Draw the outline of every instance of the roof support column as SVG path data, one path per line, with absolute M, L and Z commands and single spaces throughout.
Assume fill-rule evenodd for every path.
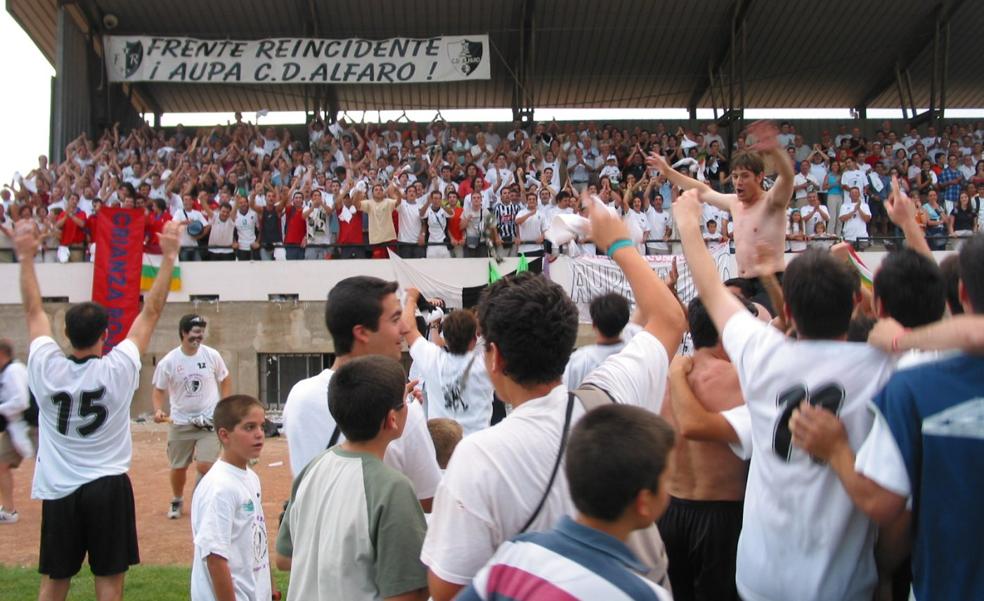
M 523 127 L 531 126 L 534 118 L 534 100 L 532 88 L 533 80 L 533 68 L 535 56 L 535 0 L 524 0 L 522 5 L 523 13 L 522 27 L 520 31 L 518 64 L 514 68 L 512 103 L 513 120 L 521 123 Z
M 90 137 L 94 135 L 92 112 L 95 91 L 91 88 L 89 76 L 90 58 L 90 47 L 87 39 L 63 6 L 58 5 L 56 19 L 55 74 L 51 104 L 52 124 L 51 137 L 52 160 L 59 162 L 64 161 L 64 148 L 82 132 L 86 132 Z

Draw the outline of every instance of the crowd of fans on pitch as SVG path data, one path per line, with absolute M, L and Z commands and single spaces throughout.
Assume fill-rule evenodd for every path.
M 190 225 L 182 235 L 182 260 L 236 260 L 385 258 L 389 248 L 405 258 L 596 252 L 589 239 L 556 250 L 543 240 L 555 214 L 584 212 L 579 197 L 587 188 L 639 227 L 648 254 L 669 253 L 677 237 L 669 207 L 677 192 L 660 173 L 646 168 L 645 155 L 661 152 L 673 166 L 725 192 L 730 186 L 726 134 L 711 123 L 694 130 L 656 125 L 652 130 L 585 123 L 540 123 L 529 129 L 436 122 L 371 124 L 311 122 L 305 139 L 295 139 L 288 129 L 261 127 L 237 118 L 237 122 L 212 128 L 159 130 L 143 127 L 124 134 L 115 127 L 94 140 L 83 134 L 67 146 L 63 163 L 55 164 L 40 156 L 37 167 L 3 187 L 0 214 L 0 261 L 10 261 L 14 222 L 33 219 L 44 242 L 39 262 L 83 261 L 89 256 L 98 212 L 102 206 L 138 207 L 146 212 L 146 253 L 160 252 L 156 239 L 166 221 L 175 220 Z M 823 130 L 819 140 L 806 140 L 788 122 L 781 125 L 780 139 L 795 167 L 796 183 L 789 207 L 787 251 L 796 252 L 846 239 L 858 247 L 899 234 L 889 223 L 884 207 L 891 175 L 898 174 L 917 206 L 918 219 L 933 249 L 945 248 L 949 240 L 980 229 L 980 191 L 984 183 L 984 125 L 903 130 L 887 121 L 871 137 L 841 125 L 837 134 Z M 702 227 L 709 244 L 729 241 L 731 216 L 707 205 Z M 738 135 L 734 150 L 745 148 L 745 137 Z

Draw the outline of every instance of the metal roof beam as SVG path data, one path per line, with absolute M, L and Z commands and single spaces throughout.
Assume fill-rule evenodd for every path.
M 524 0 L 522 4 L 523 17 L 522 26 L 519 32 L 519 50 L 517 63 L 512 66 L 511 71 L 513 78 L 513 96 L 512 108 L 514 120 L 523 122 L 524 126 L 532 123 L 534 111 L 534 99 L 532 91 L 533 67 L 535 56 L 535 0 Z
M 711 77 L 711 73 L 720 73 L 724 67 L 729 54 L 740 51 L 732 42 L 738 40 L 744 30 L 745 20 L 753 0 L 734 0 L 730 10 L 732 17 L 728 27 L 718 32 L 718 39 L 724 40 L 719 44 L 717 51 L 709 61 L 710 68 L 706 77 L 702 73 L 691 95 L 688 106 L 691 118 L 695 120 L 697 106 L 714 83 Z
M 899 50 L 898 56 L 894 59 L 881 70 L 885 75 L 863 94 L 856 104 L 856 108 L 859 112 L 866 111 L 868 105 L 896 83 L 895 70 L 897 65 L 902 72 L 907 71 L 915 62 L 926 48 L 924 34 L 934 32 L 932 22 L 936 26 L 946 25 L 966 0 L 940 0 L 934 7 L 929 16 L 933 20 L 921 19 L 906 36 L 899 38 L 906 40 L 913 40 Z

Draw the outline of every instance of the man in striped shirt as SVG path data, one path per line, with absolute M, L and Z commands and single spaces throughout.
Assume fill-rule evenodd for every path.
M 564 516 L 554 529 L 546 532 L 523 534 L 502 545 L 465 590 L 456 598 L 460 601 L 520 601 L 538 599 L 572 600 L 584 599 L 669 601 L 672 597 L 666 590 L 641 575 L 647 569 L 624 543 L 630 533 L 647 527 L 660 517 L 668 505 L 669 497 L 665 489 L 668 457 L 673 448 L 674 431 L 662 418 L 640 407 L 612 404 L 602 406 L 585 415 L 572 430 L 567 450 L 565 469 L 573 502 L 577 510 L 575 518 Z

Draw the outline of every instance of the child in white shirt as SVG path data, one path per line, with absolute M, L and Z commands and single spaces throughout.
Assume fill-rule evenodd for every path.
M 199 483 L 194 494 L 192 510 L 192 528 L 194 548 L 191 582 L 191 598 L 196 601 L 215 600 L 280 599 L 280 593 L 275 589 L 271 577 L 266 527 L 262 503 L 259 477 L 248 466 L 250 460 L 258 458 L 263 446 L 265 413 L 262 404 L 249 395 L 233 395 L 219 401 L 213 415 L 214 427 L 222 446 L 221 456 Z

